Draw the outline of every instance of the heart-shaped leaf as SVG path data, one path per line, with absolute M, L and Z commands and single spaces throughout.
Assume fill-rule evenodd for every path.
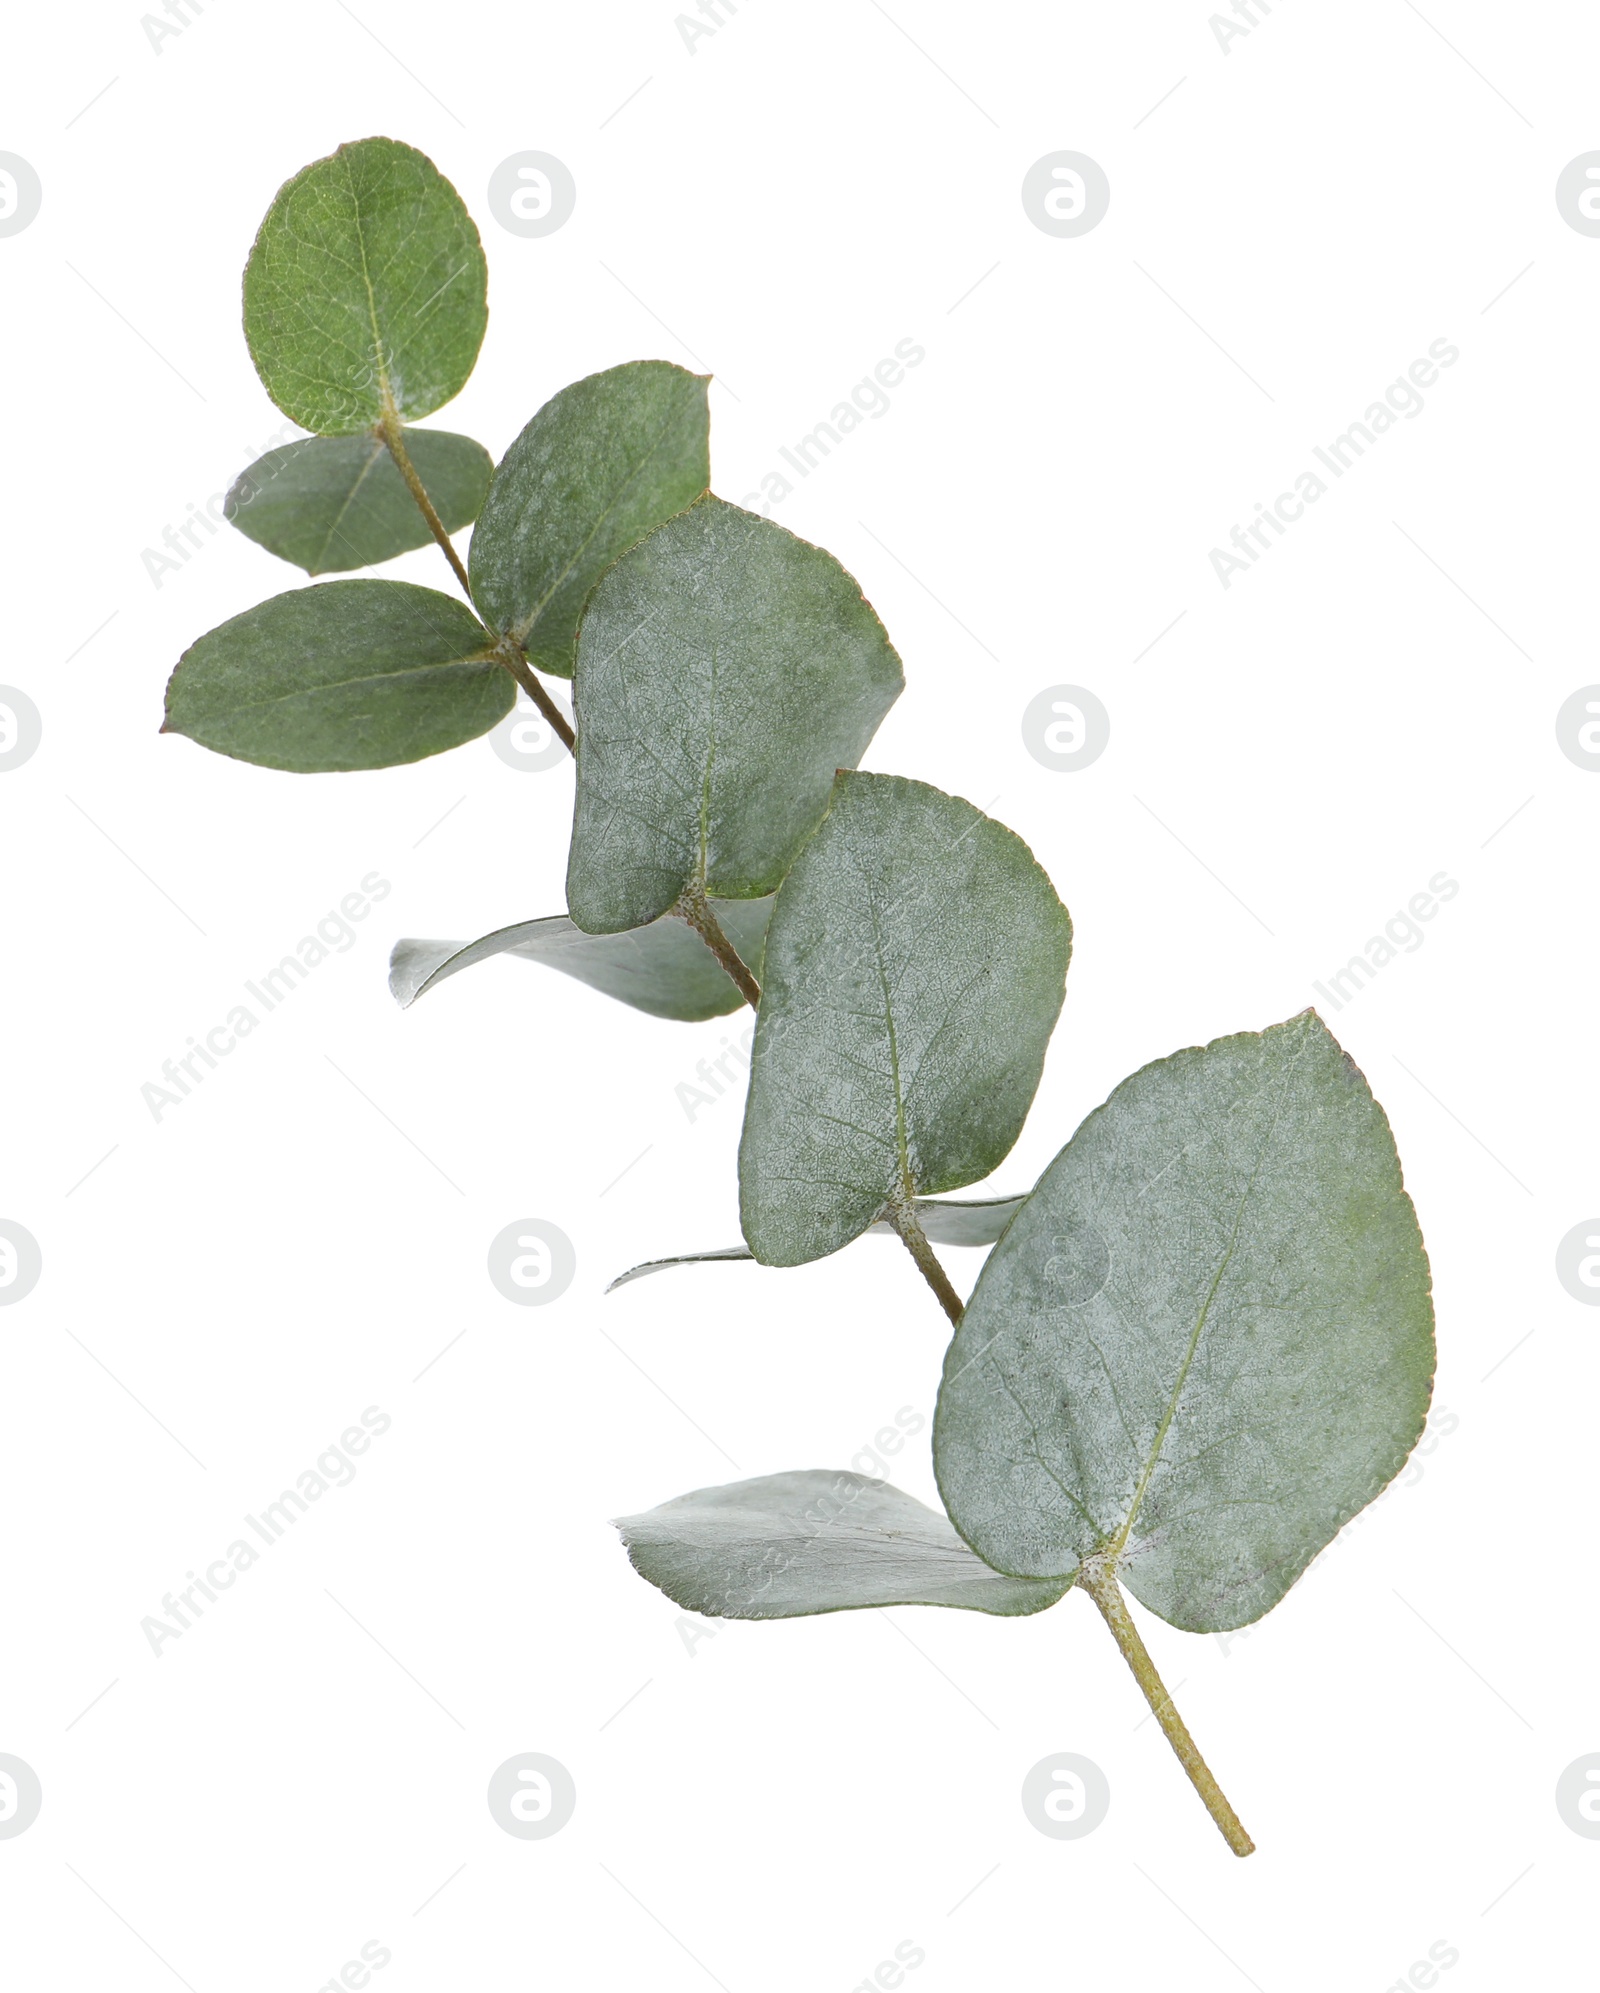
M 474 600 L 497 629 L 518 639 L 534 666 L 556 675 L 572 676 L 578 623 L 590 591 L 613 562 L 655 528 L 702 496 L 709 484 L 707 379 L 663 361 L 624 364 L 571 384 L 543 406 L 513 442 L 499 466 L 472 542 L 470 560 Z
M 977 1248 L 994 1243 L 1026 1199 L 1020 1196 L 983 1200 L 915 1199 L 912 1207 L 926 1237 L 931 1243 Z M 755 1255 L 743 1246 L 676 1255 L 635 1265 L 609 1283 L 607 1293 L 646 1275 L 682 1265 L 729 1261 L 755 1262 Z M 867 1227 L 869 1233 L 895 1236 L 894 1227 L 884 1220 Z
M 469 944 L 453 941 L 400 940 L 390 956 L 390 990 L 403 1009 L 446 978 L 500 953 L 543 963 L 651 1015 L 681 1021 L 700 1021 L 732 1013 L 744 1003 L 743 997 L 695 931 L 676 916 L 666 916 L 649 927 L 618 935 L 588 936 L 564 915 L 509 926 Z M 743 960 L 758 970 L 772 901 L 716 903 L 713 910 Z
M 165 731 L 183 734 L 214 751 L 271 768 L 302 772 L 371 769 L 411 762 L 444 751 L 490 730 L 515 704 L 516 684 L 494 655 L 492 639 L 464 605 L 437 591 L 395 581 L 356 578 L 283 593 L 207 633 L 184 653 L 167 687 Z
M 1244 1033 L 1155 1062 L 1121 1084 L 1058 1155 L 986 1264 L 947 1355 L 934 1432 L 940 1492 L 962 1536 L 1000 1570 L 1065 1579 L 1090 1557 L 1168 1622 L 1195 1631 L 1237 1628 L 1269 1610 L 1348 1519 L 1374 1498 L 1399 1469 L 1424 1427 L 1435 1357 L 1427 1259 L 1387 1122 L 1364 1079 L 1313 1011 L 1259 1033 Z
M 248 538 L 314 576 L 368 567 L 427 543 L 431 530 L 381 437 L 367 434 L 347 437 L 312 436 L 268 452 L 244 471 L 227 493 L 225 517 Z M 406 449 L 447 531 L 456 532 L 477 518 L 489 486 L 493 461 L 478 442 L 449 432 L 418 429 L 406 433 Z
M 321 435 L 351 435 L 391 417 L 419 420 L 457 395 L 473 369 L 486 327 L 486 264 L 476 227 L 455 189 L 422 153 L 385 137 L 350 143 L 302 170 L 279 189 L 252 248 L 244 278 L 244 330 L 259 375 L 273 401 L 298 425 Z
M 1068 914 L 1022 839 L 969 804 L 922 783 L 889 776 L 841 773 L 822 826 L 800 852 L 778 895 L 769 931 L 740 1160 L 741 1226 L 755 1257 L 770 1265 L 796 1265 L 838 1250 L 897 1205 L 983 1179 L 1012 1148 L 1031 1103 L 1062 1000 L 1072 935 Z
M 944 1518 L 889 1484 L 846 1470 L 801 1470 L 700 1489 L 616 1523 L 635 1569 L 682 1607 L 708 1616 L 761 1620 L 903 1604 L 962 1607 L 1005 1616 L 1029 1615 L 1057 1602 L 1071 1582 L 1012 1579 L 990 1570 L 962 1541 Z
M 658 529 L 612 567 L 594 591 L 580 628 L 575 689 L 579 726 L 575 817 L 567 900 L 573 919 L 589 933 L 641 927 L 663 914 L 689 889 L 726 900 L 772 894 L 825 808 L 836 768 L 854 766 L 903 684 L 899 660 L 856 584 L 832 556 L 753 514 L 709 496 Z

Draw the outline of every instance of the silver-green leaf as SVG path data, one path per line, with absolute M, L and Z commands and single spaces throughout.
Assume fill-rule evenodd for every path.
M 975 1247 L 994 1244 L 1025 1199 L 1019 1196 L 981 1200 L 914 1199 L 913 1208 L 926 1237 L 934 1244 Z M 755 1255 L 743 1246 L 676 1255 L 638 1264 L 609 1282 L 607 1293 L 649 1274 L 684 1265 L 718 1262 L 744 1261 L 754 1263 Z M 894 1236 L 894 1228 L 883 1220 L 868 1227 L 869 1233 Z
M 243 535 L 314 576 L 365 568 L 426 544 L 431 538 L 429 526 L 380 436 L 308 437 L 266 453 L 236 479 L 225 500 L 224 515 Z M 422 483 L 448 531 L 459 531 L 479 516 L 493 469 L 487 450 L 473 440 L 449 432 L 417 429 L 406 432 L 405 445 Z
M 935 1467 L 948 1511 L 967 1542 L 996 1567 L 1019 1575 L 1066 1578 L 1093 1556 L 1160 1617 L 1189 1630 L 1235 1629 L 1268 1611 L 1348 1519 L 1373 1499 L 1399 1469 L 1424 1427 L 1435 1360 L 1428 1264 L 1387 1121 L 1362 1075 L 1312 1011 L 1262 1032 L 1241 1034 L 1155 1062 L 1121 1084 L 1055 1159 L 987 1262 L 947 1355 L 935 1426 Z
M 703 494 L 709 485 L 707 380 L 668 362 L 631 362 L 580 380 L 553 396 L 521 431 L 498 467 L 470 551 L 473 598 L 496 628 L 520 641 L 535 667 L 560 676 L 572 676 L 578 621 L 593 586 L 620 555 Z
M 753 514 L 709 496 L 658 529 L 612 567 L 591 596 L 579 634 L 575 690 L 579 729 L 575 817 L 567 900 L 574 921 L 591 934 L 634 929 L 658 918 L 689 888 L 725 900 L 772 894 L 826 807 L 836 768 L 855 766 L 903 683 L 899 659 L 854 581 L 832 556 Z
M 980 1180 L 1010 1152 L 1031 1104 L 1063 998 L 1071 941 L 1071 921 L 1022 839 L 969 804 L 924 784 L 891 776 L 840 773 L 827 817 L 799 854 L 777 897 L 769 933 L 740 1158 L 741 1226 L 755 1257 L 770 1265 L 796 1265 L 840 1249 L 893 1206 Z
M 332 581 L 279 595 L 207 633 L 184 653 L 168 684 L 164 732 L 183 734 L 214 751 L 264 766 L 298 772 L 342 771 L 393 766 L 440 753 L 490 730 L 514 706 L 517 686 L 495 656 L 488 634 L 463 604 L 437 591 L 385 579 Z
M 961 1607 L 1004 1616 L 1028 1615 L 1056 1603 L 1071 1582 L 1008 1579 L 987 1567 L 961 1540 L 945 1519 L 891 1485 L 846 1470 L 801 1470 L 698 1490 L 616 1523 L 635 1569 L 685 1609 L 718 1618 L 766 1620 L 903 1604 Z
M 697 933 L 682 920 L 669 915 L 645 928 L 617 935 L 585 935 L 567 916 L 552 916 L 504 928 L 471 943 L 403 939 L 391 951 L 390 990 L 403 1009 L 442 981 L 479 962 L 503 954 L 549 966 L 653 1016 L 680 1021 L 701 1021 L 732 1013 L 745 1000 Z M 714 912 L 742 959 L 758 973 L 772 900 L 715 903 Z
M 409 422 L 426 416 L 458 394 L 474 366 L 487 323 L 485 258 L 476 228 L 457 192 L 422 153 L 385 137 L 346 144 L 297 173 L 276 195 L 252 248 L 244 276 L 244 324 L 248 346 L 269 396 L 294 422 L 320 435 L 351 435 L 392 416 Z

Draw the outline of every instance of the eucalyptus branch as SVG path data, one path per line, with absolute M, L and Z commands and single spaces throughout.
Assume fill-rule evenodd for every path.
M 1167 1695 L 1116 1579 L 1136 1568 L 1142 1606 L 1188 1632 L 1221 1631 L 1261 1615 L 1399 1468 L 1424 1429 L 1437 1357 L 1426 1253 L 1384 1111 L 1315 1011 L 1142 1065 L 1066 1143 L 1026 1198 L 919 1207 L 907 1157 L 946 1187 L 984 1182 L 1020 1137 L 1062 1006 L 1073 938 L 1068 911 L 1023 839 L 958 796 L 858 765 L 905 682 L 901 662 L 860 585 L 829 552 L 711 493 L 707 378 L 660 360 L 624 363 L 570 384 L 536 411 L 496 466 L 472 438 L 407 426 L 448 403 L 469 378 L 489 322 L 482 241 L 458 193 L 422 153 L 373 137 L 312 164 L 283 185 L 254 242 L 244 280 L 245 333 L 265 389 L 307 436 L 249 466 L 230 494 L 237 529 L 312 576 L 370 567 L 416 548 L 420 528 L 374 444 L 380 440 L 467 597 L 366 576 L 284 591 L 190 644 L 168 684 L 164 731 L 259 766 L 304 774 L 411 764 L 484 736 L 506 716 L 505 668 L 570 751 L 575 732 L 536 672 L 569 673 L 593 752 L 578 765 L 565 911 L 462 942 L 401 941 L 390 982 L 402 1004 L 473 962 L 515 949 L 654 1017 L 695 1023 L 759 1005 L 739 1154 L 742 1249 L 688 1256 L 801 1266 L 849 1244 L 876 1212 L 890 1221 L 954 1328 L 932 1432 L 943 1515 L 857 1472 L 809 1468 L 680 1497 L 622 1525 L 634 1565 L 688 1611 L 763 1619 L 919 1601 L 1025 1617 L 1081 1583 L 1101 1613 L 1181 1764 L 1235 1854 L 1253 1846 Z M 992 1249 L 965 1305 L 935 1254 L 936 1239 Z M 719 866 L 706 870 L 706 779 L 715 765 Z M 443 522 L 474 526 L 470 575 Z

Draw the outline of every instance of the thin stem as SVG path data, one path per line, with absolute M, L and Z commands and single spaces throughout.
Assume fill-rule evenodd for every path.
M 382 438 L 433 534 L 446 556 L 467 599 L 472 602 L 472 591 L 467 571 L 455 550 L 445 527 L 425 489 L 405 447 L 402 424 L 392 409 L 385 407 L 380 426 Z
M 718 922 L 702 887 L 694 885 L 686 888 L 671 910 L 696 930 L 753 1009 L 759 1005 L 761 993 L 758 982 L 736 951 Z
M 1133 1621 L 1115 1577 L 1114 1566 L 1088 1559 L 1080 1570 L 1079 1581 L 1099 1609 L 1172 1748 L 1233 1854 L 1243 1857 L 1254 1852 L 1254 1845 L 1199 1751 L 1183 1720 L 1178 1714 Z
M 546 692 L 541 682 L 527 662 L 525 655 L 510 637 L 502 637 L 495 654 L 534 703 L 541 714 L 570 752 L 576 753 L 574 731 L 558 707 Z
M 392 409 L 386 408 L 378 428 L 383 440 L 440 547 L 445 554 L 464 593 L 475 609 L 469 575 L 405 448 L 402 423 Z M 575 733 L 527 663 L 525 653 L 512 637 L 500 637 L 495 653 L 570 752 L 575 753 Z
M 914 1206 L 908 1197 L 892 1199 L 885 1214 L 907 1248 L 953 1325 L 959 1326 L 965 1305 L 949 1280 L 916 1216 Z

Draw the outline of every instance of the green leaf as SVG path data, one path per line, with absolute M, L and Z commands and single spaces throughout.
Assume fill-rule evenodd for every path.
M 1234 1629 L 1265 1613 L 1349 1519 L 1395 1475 L 1423 1429 L 1435 1360 L 1427 1259 L 1386 1119 L 1360 1073 L 1313 1011 L 1259 1033 L 1244 1033 L 1155 1062 L 1121 1084 L 1057 1156 L 985 1266 L 947 1356 L 935 1427 L 935 1467 L 948 1511 L 965 1539 L 997 1568 L 1034 1577 L 1066 1577 L 1097 1555 L 1152 1612 L 1190 1631 Z
M 244 326 L 252 357 L 270 397 L 294 422 L 320 435 L 349 435 L 375 426 L 388 414 L 415 421 L 438 409 L 461 390 L 476 360 L 487 322 L 485 259 L 477 231 L 459 195 L 422 153 L 385 137 L 348 144 L 304 169 L 280 188 L 255 240 L 244 276 Z
M 751 513 L 709 496 L 656 531 L 614 565 L 593 593 L 580 630 L 575 691 L 579 723 L 576 806 L 567 900 L 573 919 L 589 933 L 617 932 L 653 921 L 691 887 L 723 900 L 772 894 L 825 809 L 836 768 L 855 766 L 903 683 L 899 660 L 856 584 L 830 555 Z
M 436 591 L 395 581 L 357 578 L 280 594 L 209 632 L 186 651 L 168 683 L 164 731 L 183 734 L 212 750 L 267 767 L 301 772 L 370 769 L 412 762 L 456 746 L 489 730 L 514 706 L 517 686 L 493 653 L 491 638 L 464 605 Z
M 533 665 L 558 676 L 573 675 L 577 626 L 590 591 L 612 563 L 651 531 L 702 496 L 709 484 L 707 380 L 662 361 L 624 364 L 571 384 L 543 406 L 513 442 L 499 467 L 472 542 L 470 560 L 474 599 L 495 627 L 522 642 Z
M 741 1007 L 744 999 L 700 937 L 681 919 L 669 915 L 645 928 L 617 935 L 588 936 L 565 916 L 553 916 L 504 928 L 469 944 L 454 941 L 400 940 L 391 954 L 390 990 L 403 1009 L 444 979 L 499 953 L 545 964 L 653 1016 L 682 1021 L 700 1021 L 729 1014 Z M 743 960 L 758 971 L 772 902 L 767 900 L 715 904 L 718 919 Z
M 992 1245 L 1026 1199 L 1020 1196 L 983 1200 L 914 1199 L 914 1212 L 931 1243 L 967 1247 Z M 677 1255 L 638 1264 L 609 1282 L 607 1293 L 646 1275 L 682 1265 L 728 1261 L 754 1262 L 756 1256 L 744 1246 Z M 869 1233 L 894 1236 L 894 1227 L 884 1220 L 867 1227 Z
M 797 1265 L 839 1249 L 898 1204 L 987 1176 L 1013 1146 L 1032 1100 L 1064 994 L 1072 926 L 1049 881 L 1020 838 L 970 805 L 925 784 L 889 776 L 840 773 L 827 817 L 797 858 L 778 895 L 769 932 L 740 1161 L 742 1226 L 755 1257 L 770 1265 Z
M 1071 1583 L 1009 1579 L 991 1570 L 965 1546 L 944 1518 L 890 1485 L 846 1470 L 801 1470 L 695 1491 L 616 1523 L 635 1569 L 685 1609 L 716 1617 L 763 1620 L 906 1603 L 962 1607 L 1010 1617 L 1031 1614 L 1056 1603 Z
M 370 566 L 426 544 L 431 531 L 380 436 L 368 435 L 344 437 L 310 437 L 270 451 L 247 468 L 228 491 L 223 511 L 228 520 L 251 540 L 314 576 Z M 448 532 L 460 531 L 478 516 L 492 475 L 492 459 L 478 442 L 449 432 L 416 429 L 406 433 L 407 451 Z

